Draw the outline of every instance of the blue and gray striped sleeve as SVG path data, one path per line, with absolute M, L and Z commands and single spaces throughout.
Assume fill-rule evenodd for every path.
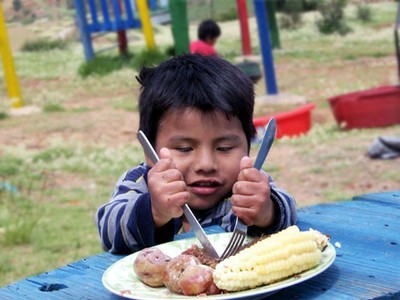
M 99 208 L 96 215 L 96 222 L 103 248 L 113 253 L 130 253 L 156 244 L 156 234 L 151 211 L 151 203 L 146 180 L 148 169 L 145 165 L 140 165 L 123 174 L 119 179 L 110 201 Z M 173 240 L 174 230 L 173 224 L 168 223 L 163 230 L 163 240 Z
M 275 205 L 275 220 L 273 224 L 269 227 L 265 233 L 274 233 L 284 229 L 297 223 L 297 217 L 296 202 L 292 195 L 291 195 L 283 189 L 278 187 L 269 175 L 270 180 L 271 198 Z

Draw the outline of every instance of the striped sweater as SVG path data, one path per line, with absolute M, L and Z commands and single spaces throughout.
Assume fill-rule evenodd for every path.
M 181 229 L 182 223 L 180 218 L 173 219 L 161 228 L 155 228 L 151 211 L 151 202 L 147 184 L 147 176 L 149 169 L 148 165 L 142 164 L 128 171 L 119 178 L 110 201 L 99 208 L 96 215 L 96 221 L 103 248 L 113 253 L 130 253 L 165 242 L 172 241 L 174 237 Z M 251 225 L 248 229 L 248 235 L 259 236 L 265 233 L 273 233 L 281 230 L 296 223 L 297 219 L 295 200 L 287 192 L 277 187 L 270 177 L 271 197 L 275 204 L 275 221 L 270 227 L 263 229 Z M 227 231 L 232 231 L 236 218 L 232 212 L 231 203 L 228 198 L 220 201 L 217 205 L 206 211 L 193 211 L 202 227 L 218 225 Z

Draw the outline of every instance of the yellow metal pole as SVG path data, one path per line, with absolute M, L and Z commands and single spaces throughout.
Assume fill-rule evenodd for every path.
M 0 53 L 2 57 L 4 72 L 6 81 L 6 85 L 8 90 L 9 96 L 11 99 L 11 106 L 14 108 L 19 108 L 23 106 L 23 102 L 20 88 L 17 76 L 15 71 L 12 54 L 7 32 L 3 11 L 2 4 L 0 1 Z
M 142 29 L 145 37 L 145 41 L 148 49 L 154 49 L 156 45 L 155 44 L 154 36 L 152 28 L 150 16 L 148 7 L 147 2 L 146 0 L 137 0 L 137 6 L 138 8 L 142 26 Z

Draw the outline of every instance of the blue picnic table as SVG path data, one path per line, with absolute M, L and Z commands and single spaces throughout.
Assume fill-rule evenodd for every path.
M 400 191 L 396 191 L 370 194 L 357 196 L 350 200 L 324 204 L 302 208 L 298 211 L 299 219 L 298 226 L 303 230 L 313 228 L 331 236 L 331 243 L 336 246 L 336 258 L 333 264 L 321 274 L 298 284 L 284 289 L 268 297 L 272 300 L 277 299 L 400 299 Z M 104 252 L 69 264 L 63 267 L 21 280 L 0 289 L 0 299 L 97 299 L 120 300 L 125 299 L 110 292 L 102 285 L 102 275 L 105 270 L 124 256 Z M 209 233 L 221 232 L 220 228 L 212 227 L 205 230 Z

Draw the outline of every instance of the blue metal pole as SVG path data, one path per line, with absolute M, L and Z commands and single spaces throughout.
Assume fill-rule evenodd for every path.
M 101 8 L 103 15 L 103 22 L 102 31 L 109 31 L 113 30 L 112 24 L 110 20 L 110 16 L 107 1 L 105 0 L 101 0 Z
M 98 20 L 96 8 L 96 4 L 94 0 L 89 0 L 89 8 L 91 15 L 92 22 L 91 25 L 93 30 L 99 30 L 100 26 Z
M 264 78 L 266 85 L 267 94 L 273 95 L 278 93 L 277 83 L 276 82 L 274 66 L 272 50 L 269 32 L 268 27 L 268 20 L 267 9 L 265 4 L 265 0 L 254 0 L 254 5 L 258 28 L 259 37 L 260 41 L 264 72 Z
M 124 0 L 126 16 L 127 16 L 127 26 L 130 27 L 134 27 L 133 12 L 133 10 L 132 5 L 130 0 Z
M 88 61 L 94 58 L 94 52 L 92 44 L 91 35 L 89 31 L 88 26 L 86 19 L 86 14 L 84 5 L 82 1 L 83 0 L 75 0 L 75 6 L 77 15 L 76 18 L 80 31 L 82 43 L 84 47 L 85 58 L 87 62 Z

